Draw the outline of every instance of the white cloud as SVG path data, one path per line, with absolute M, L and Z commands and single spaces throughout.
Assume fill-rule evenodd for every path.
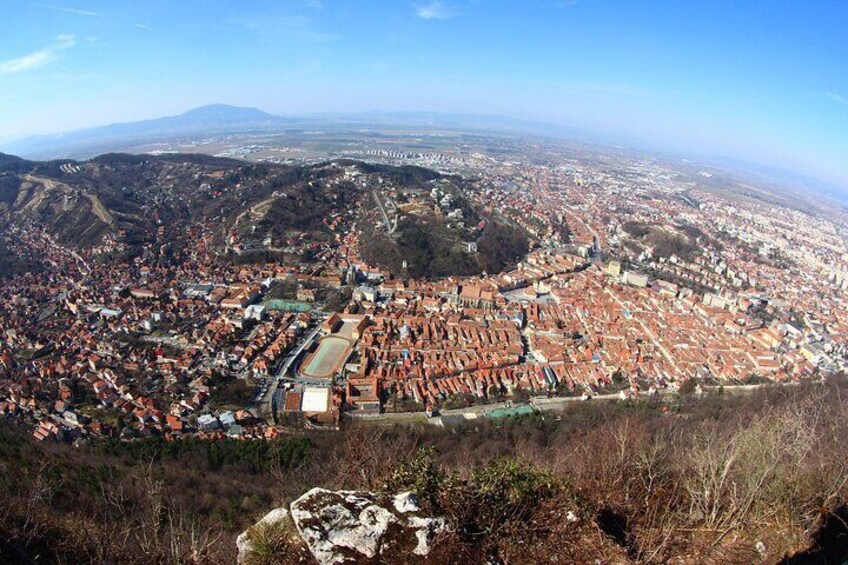
M 844 106 L 848 107 L 848 98 L 836 93 L 828 91 L 823 94 L 835 102 Z
M 147 31 L 153 31 L 153 28 L 147 25 L 140 23 L 134 23 L 133 25 L 135 28 Z
M 63 12 L 71 14 L 83 16 L 96 17 L 101 15 L 97 12 L 91 11 L 78 9 L 44 4 L 36 4 L 37 6 L 49 9 Z
M 41 67 L 57 59 L 60 51 L 73 47 L 76 43 L 74 36 L 67 34 L 58 35 L 52 43 L 39 50 L 20 57 L 3 61 L 0 61 L 0 75 L 14 74 L 27 71 Z
M 420 18 L 427 20 L 435 19 L 444 20 L 452 18 L 458 15 L 458 12 L 453 8 L 445 4 L 440 0 L 432 0 L 429 4 L 417 7 L 416 10 L 416 15 Z

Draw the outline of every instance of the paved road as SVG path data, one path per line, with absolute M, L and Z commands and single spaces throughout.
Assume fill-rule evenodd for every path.
M 376 192 L 372 192 L 374 198 L 383 217 L 386 226 L 386 230 L 388 235 L 392 235 L 395 231 L 397 227 L 397 221 L 393 225 L 390 221 L 386 212 L 383 204 Z

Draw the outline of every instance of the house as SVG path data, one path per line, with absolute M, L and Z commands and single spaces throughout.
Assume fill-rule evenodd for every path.
M 322 331 L 327 334 L 335 332 L 338 328 L 343 323 L 341 318 L 338 313 L 334 313 L 323 322 L 322 327 Z
M 614 260 L 608 263 L 605 269 L 605 273 L 610 276 L 615 277 L 620 276 L 621 272 L 621 262 Z
M 236 421 L 234 413 L 231 411 L 224 411 L 219 414 L 219 420 L 221 424 L 225 427 L 229 427 L 235 425 Z
M 375 412 L 379 412 L 380 408 L 380 400 L 379 395 L 380 389 L 377 376 L 359 379 L 353 378 L 349 379 L 346 385 L 346 401 L 349 406 L 357 408 L 364 411 Z
M 140 299 L 150 299 L 157 298 L 156 292 L 149 288 L 144 287 L 140 288 L 134 288 L 130 290 L 130 294 L 133 298 Z
M 247 319 L 252 319 L 257 321 L 261 321 L 264 318 L 266 309 L 265 305 L 253 304 L 245 307 L 244 318 Z
M 172 431 L 177 432 L 182 432 L 184 427 L 182 419 L 178 416 L 170 414 L 166 415 L 166 424 Z
M 355 294 L 355 299 L 358 301 L 377 302 L 380 297 L 380 292 L 375 288 L 371 286 L 362 285 L 364 286 L 357 287 Z
M 214 415 L 208 414 L 203 414 L 198 417 L 198 426 L 205 431 L 213 431 L 218 429 L 221 427 L 221 423 L 219 421 Z

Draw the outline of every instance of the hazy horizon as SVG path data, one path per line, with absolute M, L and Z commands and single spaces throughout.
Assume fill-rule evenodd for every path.
M 225 2 L 152 2 L 136 5 L 76 0 L 59 4 L 13 1 L 11 30 L 0 41 L 0 140 L 6 142 L 36 134 L 47 134 L 177 114 L 213 102 L 255 107 L 276 115 L 389 111 L 502 116 L 594 131 L 619 139 L 634 139 L 686 153 L 732 157 L 804 173 L 848 187 L 848 80 L 844 68 L 848 46 L 839 36 L 848 23 L 848 8 L 835 2 L 812 2 L 800 5 L 653 2 L 639 5 L 613 0 L 550 1 L 519 9 L 507 2 L 473 0 L 404 2 L 388 6 L 366 3 L 354 6 L 328 1 L 255 2 L 248 5 Z

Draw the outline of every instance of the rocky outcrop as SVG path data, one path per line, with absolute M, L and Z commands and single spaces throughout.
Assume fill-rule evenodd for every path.
M 242 564 L 254 549 L 251 533 L 284 520 L 291 520 L 298 535 L 318 563 L 325 565 L 359 562 L 397 557 L 427 556 L 431 551 L 435 537 L 447 529 L 445 518 L 422 515 L 415 493 L 407 492 L 391 497 L 382 497 L 373 493 L 356 491 L 336 491 L 314 488 L 293 502 L 288 509 L 279 508 L 266 515 L 257 525 L 238 536 L 239 560 Z

